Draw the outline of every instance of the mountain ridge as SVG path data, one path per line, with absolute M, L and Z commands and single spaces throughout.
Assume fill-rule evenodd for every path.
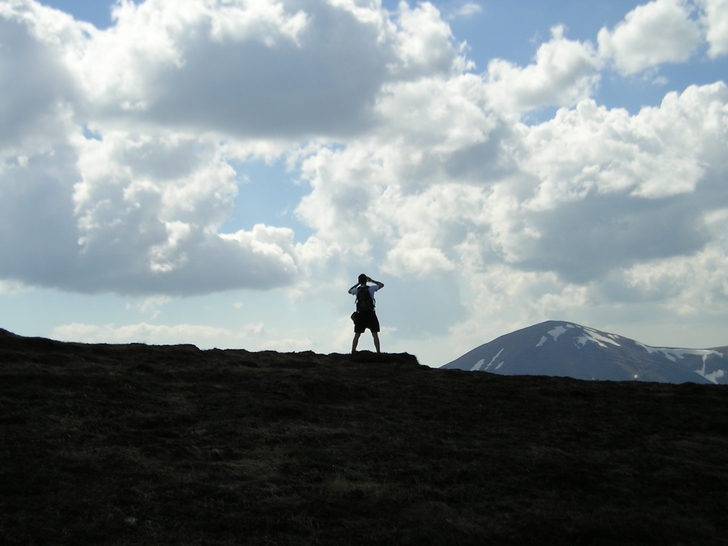
M 570 377 L 585 380 L 646 381 L 670 383 L 683 383 L 688 382 L 718 384 L 728 384 L 728 346 L 705 349 L 694 349 L 663 347 L 653 347 L 631 339 L 567 321 L 550 320 L 506 334 L 475 348 L 441 367 L 439 369 L 459 369 L 467 371 L 482 371 L 506 375 L 538 375 Z

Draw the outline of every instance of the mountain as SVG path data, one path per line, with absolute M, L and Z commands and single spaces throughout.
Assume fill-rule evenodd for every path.
M 652 347 L 625 337 L 562 321 L 547 321 L 507 334 L 476 348 L 440 368 L 471 371 L 483 371 L 506 375 L 532 375 L 561 376 L 587 380 L 642 381 L 669 383 L 697 383 L 728 384 L 728 347 L 708 349 L 692 349 Z

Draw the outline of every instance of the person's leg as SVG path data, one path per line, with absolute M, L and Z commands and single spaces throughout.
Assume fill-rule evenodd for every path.
M 381 353 L 380 347 L 380 343 L 378 334 L 380 330 L 380 325 L 376 313 L 372 312 L 369 318 L 369 323 L 368 325 L 372 335 L 374 343 L 377 353 Z
M 380 347 L 380 343 L 378 333 L 374 331 L 372 331 L 372 335 L 377 353 L 381 353 Z
M 361 334 L 359 333 L 355 333 L 352 344 L 352 353 L 355 353 L 357 348 L 358 342 Z

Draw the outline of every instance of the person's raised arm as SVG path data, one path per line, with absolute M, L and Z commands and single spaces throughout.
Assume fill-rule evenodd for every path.
M 384 287 L 384 284 L 378 281 L 374 280 L 370 278 L 367 278 L 368 282 L 371 282 L 378 286 L 379 290 L 380 289 Z

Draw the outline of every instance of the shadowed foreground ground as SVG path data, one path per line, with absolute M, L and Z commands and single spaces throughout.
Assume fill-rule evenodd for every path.
M 724 544 L 728 525 L 728 387 L 639 383 L 584 382 L 562 378 L 502 376 L 425 368 L 412 355 L 351 355 L 200 350 L 192 346 L 85 345 L 21 338 L 0 330 L 0 543 L 29 545 L 192 544 L 479 544 Z

